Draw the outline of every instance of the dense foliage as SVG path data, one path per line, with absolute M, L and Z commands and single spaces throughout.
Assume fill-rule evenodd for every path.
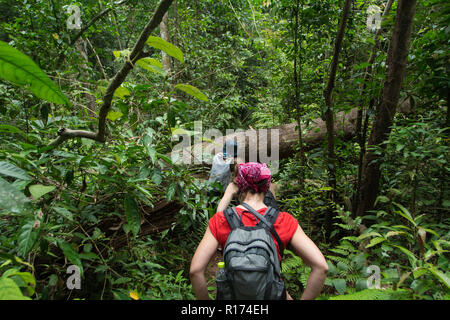
M 114 93 L 111 108 L 106 111 L 106 142 L 79 136 L 54 145 L 63 128 L 97 131 L 108 87 L 122 66 L 127 64 L 133 47 L 158 5 L 157 1 L 131 0 L 126 1 L 0 0 L 0 299 L 194 299 L 188 275 L 190 259 L 218 202 L 206 182 L 209 167 L 175 165 L 169 155 L 177 141 L 171 135 L 178 128 L 194 136 L 195 121 L 202 121 L 203 128 L 229 129 L 268 128 L 296 122 L 301 123 L 305 133 L 314 119 L 322 118 L 326 107 L 323 95 L 330 70 L 334 43 L 344 1 L 290 1 L 232 0 L 174 1 L 168 11 L 169 39 L 162 39 L 159 26 L 146 41 L 146 56 L 139 59 Z M 449 129 L 449 4 L 442 0 L 418 1 L 410 48 L 399 104 L 408 108 L 396 114 L 391 132 L 382 145 L 371 149 L 381 160 L 380 190 L 373 210 L 355 216 L 355 193 L 362 146 L 358 136 L 335 135 L 337 199 L 329 201 L 327 144 L 295 147 L 303 150 L 306 161 L 296 155 L 283 159 L 274 180 L 279 186 L 279 201 L 283 210 L 291 213 L 326 256 L 330 270 L 320 299 L 449 299 L 449 226 L 450 192 L 448 187 Z M 333 92 L 334 114 L 360 107 L 368 119 L 359 129 L 369 134 L 376 112 L 370 105 L 381 102 L 389 45 L 395 18 L 396 2 L 383 21 L 378 40 L 366 25 L 369 5 L 385 6 L 384 1 L 353 1 L 348 21 Z M 310 270 L 292 251 L 286 250 L 282 269 L 291 297 L 300 298 Z M 81 289 L 69 289 L 67 267 L 77 265 L 81 278 Z M 83 29 L 69 29 L 67 22 L 75 12 L 67 9 L 72 5 L 78 6 Z M 373 265 L 381 274 L 379 289 L 367 288 Z M 326 230 L 325 223 L 328 210 L 333 211 L 333 230 Z M 213 272 L 208 273 L 211 297 L 215 297 Z M 374 44 L 378 43 L 374 63 L 368 63 Z M 169 55 L 170 66 L 162 64 Z M 369 81 L 366 74 L 371 65 Z

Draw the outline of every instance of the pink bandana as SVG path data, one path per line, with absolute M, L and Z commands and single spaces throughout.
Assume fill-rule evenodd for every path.
M 237 183 L 240 191 L 244 192 L 250 189 L 254 190 L 256 192 L 266 192 L 269 190 L 271 179 L 271 173 L 266 164 L 262 164 L 254 162 L 250 162 L 246 163 L 240 164 L 238 166 Z M 267 179 L 264 185 L 258 184 L 264 179 Z

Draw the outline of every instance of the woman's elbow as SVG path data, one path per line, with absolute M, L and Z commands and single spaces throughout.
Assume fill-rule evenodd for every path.
M 190 279 L 197 277 L 200 275 L 202 275 L 204 272 L 205 271 L 201 268 L 192 264 L 191 265 L 189 273 Z
M 314 270 L 319 273 L 320 273 L 325 276 L 328 274 L 329 268 L 328 264 L 326 262 L 318 264 L 312 268 Z

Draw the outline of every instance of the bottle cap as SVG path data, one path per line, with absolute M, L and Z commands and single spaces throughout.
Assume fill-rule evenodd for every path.
M 225 267 L 225 263 L 223 262 L 218 262 L 218 268 L 224 268 Z

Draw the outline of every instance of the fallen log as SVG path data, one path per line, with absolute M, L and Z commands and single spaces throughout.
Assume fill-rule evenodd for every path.
M 264 162 L 282 159 L 292 156 L 295 152 L 295 147 L 298 143 L 298 138 L 297 123 L 291 123 L 267 129 L 253 129 L 237 131 L 224 136 L 216 133 L 213 140 L 207 130 L 203 135 L 203 142 L 186 145 L 186 140 L 190 143 L 190 138 L 184 139 L 184 143 L 180 143 L 178 149 L 176 145 L 174 150 L 170 155 L 176 164 L 196 165 L 211 165 L 212 156 L 218 152 L 222 151 L 222 146 L 227 139 L 234 139 L 238 144 L 238 156 L 245 161 L 259 161 Z M 358 108 L 353 108 L 348 112 L 342 111 L 336 114 L 334 128 L 335 134 L 345 140 L 352 138 L 356 133 L 356 127 Z M 304 131 L 303 140 L 304 146 L 304 150 L 309 150 L 319 145 L 324 141 L 327 131 L 325 121 L 318 117 L 312 121 Z M 183 136 L 182 130 L 176 134 Z M 183 135 L 187 137 L 187 133 Z
M 184 142 L 179 144 L 179 148 L 175 147 L 172 153 L 166 156 L 176 160 L 174 164 L 183 164 L 196 166 L 201 165 L 211 166 L 212 155 L 222 151 L 223 144 L 228 139 L 234 139 L 238 144 L 238 156 L 245 161 L 256 161 L 267 162 L 265 160 L 277 157 L 280 159 L 291 157 L 295 154 L 298 141 L 297 122 L 266 129 L 251 129 L 244 131 L 236 131 L 230 134 L 222 135 L 217 129 L 212 134 L 207 131 L 203 134 L 202 138 L 197 138 L 200 142 L 191 145 L 187 132 L 185 135 L 181 129 L 176 135 L 187 137 Z M 335 116 L 334 125 L 334 134 L 344 140 L 348 140 L 354 137 L 357 131 L 357 126 L 358 108 L 354 108 L 350 110 L 338 112 Z M 325 121 L 320 118 L 316 118 L 310 122 L 306 128 L 302 126 L 303 134 L 303 144 L 306 151 L 318 146 L 326 139 L 327 129 Z M 400 105 L 399 113 L 407 114 L 411 112 L 409 98 Z M 272 139 L 278 143 L 272 144 Z M 273 151 L 278 154 L 273 156 Z M 270 152 L 270 157 L 266 154 Z M 214 139 L 210 136 L 213 135 Z

